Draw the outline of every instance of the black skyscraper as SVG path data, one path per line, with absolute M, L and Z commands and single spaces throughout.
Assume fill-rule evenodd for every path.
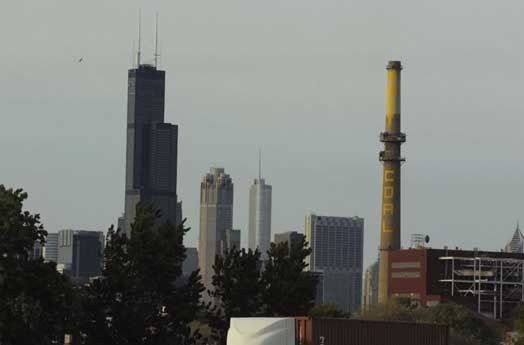
M 178 126 L 164 122 L 165 88 L 165 72 L 157 69 L 154 65 L 139 64 L 138 68 L 129 70 L 128 79 L 127 145 L 126 154 L 126 175 L 125 212 L 123 222 L 119 222 L 125 229 L 126 233 L 130 234 L 130 225 L 134 220 L 136 213 L 136 207 L 139 202 L 144 205 L 152 205 L 161 212 L 163 220 L 167 220 L 176 224 L 177 197 L 176 193 L 177 183 L 177 148 Z

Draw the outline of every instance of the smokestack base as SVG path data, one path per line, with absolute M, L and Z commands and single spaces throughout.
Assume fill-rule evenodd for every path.
M 402 68 L 401 61 L 389 61 L 389 62 L 386 68 L 388 70 L 392 70 L 390 69 L 397 70 L 402 70 Z

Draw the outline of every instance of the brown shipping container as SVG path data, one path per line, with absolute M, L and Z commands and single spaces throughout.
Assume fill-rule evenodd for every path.
M 330 318 L 315 319 L 304 317 L 296 317 L 296 331 L 297 345 L 448 345 L 449 331 L 447 325 L 420 323 L 397 322 L 387 321 L 373 321 L 350 319 L 328 319 Z

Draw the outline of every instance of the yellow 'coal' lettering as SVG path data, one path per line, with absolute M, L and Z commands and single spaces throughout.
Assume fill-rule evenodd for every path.
M 392 215 L 393 214 L 393 210 L 394 208 L 392 203 L 384 203 L 383 208 L 383 215 L 387 215 L 388 214 Z
M 393 186 L 384 186 L 384 197 L 385 199 L 389 199 L 393 198 L 394 190 Z
M 382 227 L 382 232 L 387 233 L 393 232 L 393 229 L 389 227 L 383 222 Z
M 395 181 L 394 176 L 394 170 L 389 169 L 384 171 L 384 181 L 387 182 L 393 182 Z

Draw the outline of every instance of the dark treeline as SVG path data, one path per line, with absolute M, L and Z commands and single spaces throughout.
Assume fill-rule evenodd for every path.
M 287 244 L 272 245 L 264 261 L 258 251 L 233 249 L 216 259 L 212 290 L 205 292 L 198 270 L 187 277 L 183 276 L 182 265 L 185 258 L 184 236 L 189 229 L 181 225 L 159 222 L 159 214 L 149 207 L 139 208 L 129 237 L 112 227 L 108 231 L 104 257 L 105 264 L 102 275 L 91 283 L 80 287 L 72 285 L 68 278 L 56 271 L 56 264 L 31 255 L 35 243 L 45 244 L 47 233 L 40 222 L 40 216 L 22 209 L 28 195 L 21 190 L 7 189 L 0 184 L 0 345 L 31 344 L 62 344 L 67 333 L 73 344 L 106 345 L 134 344 L 169 345 L 225 344 L 230 317 L 306 315 L 313 307 L 316 283 L 312 275 L 304 271 L 306 257 L 311 253 L 304 242 L 290 248 Z

